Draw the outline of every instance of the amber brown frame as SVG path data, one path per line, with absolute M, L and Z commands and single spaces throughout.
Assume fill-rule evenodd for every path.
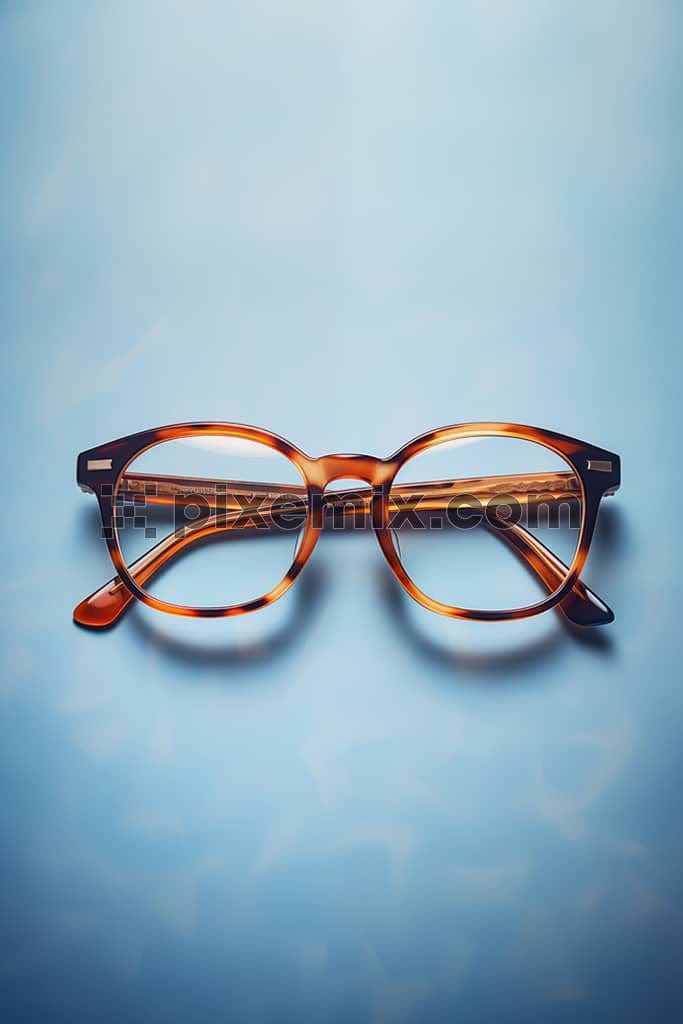
M 425 607 L 448 617 L 488 621 L 518 619 L 535 615 L 556 606 L 576 625 L 606 624 L 614 619 L 611 609 L 578 579 L 586 560 L 602 497 L 615 492 L 620 483 L 620 459 L 614 453 L 552 431 L 517 424 L 484 422 L 455 425 L 424 433 L 386 459 L 365 455 L 336 454 L 312 458 L 281 437 L 269 431 L 242 424 L 211 422 L 181 424 L 140 432 L 88 450 L 77 456 L 77 480 L 82 489 L 97 495 L 106 543 L 117 575 L 74 609 L 75 622 L 98 629 L 114 624 L 134 596 L 153 608 L 178 615 L 209 618 L 236 616 L 269 605 L 285 593 L 308 561 L 323 527 L 325 507 L 344 507 L 347 492 L 324 492 L 330 483 L 340 479 L 356 478 L 370 485 L 368 490 L 352 492 L 364 505 L 383 553 L 393 573 L 412 598 Z M 121 487 L 130 495 L 145 478 L 125 471 L 142 452 L 162 442 L 201 434 L 238 438 L 263 444 L 291 460 L 302 476 L 302 488 L 285 488 L 288 496 L 300 491 L 306 517 L 302 536 L 294 561 L 284 578 L 265 595 L 245 603 L 221 607 L 195 608 L 165 602 L 144 591 L 135 577 L 144 581 L 175 552 L 215 529 L 209 521 L 188 536 L 167 538 L 131 566 L 126 566 L 118 541 L 114 511 L 116 497 Z M 520 609 L 488 611 L 458 608 L 435 601 L 417 587 L 401 564 L 391 534 L 392 484 L 401 467 L 419 453 L 435 445 L 468 437 L 505 436 L 543 444 L 570 464 L 575 473 L 533 474 L 525 478 L 513 477 L 467 479 L 467 492 L 488 497 L 517 488 L 521 497 L 532 500 L 535 493 L 555 501 L 578 495 L 581 499 L 582 517 L 578 546 L 572 564 L 568 567 L 523 526 L 499 531 L 551 591 L 545 599 Z M 462 481 L 443 481 L 436 484 L 396 485 L 395 494 L 432 488 L 432 508 L 443 508 Z M 252 485 L 231 483 L 231 496 L 242 487 L 264 492 L 283 485 Z M 179 488 L 187 490 L 188 478 L 163 478 L 172 488 L 166 500 Z M 226 495 L 226 506 L 233 511 L 236 526 L 243 507 L 239 502 L 231 506 Z M 284 510 L 269 492 L 273 518 Z

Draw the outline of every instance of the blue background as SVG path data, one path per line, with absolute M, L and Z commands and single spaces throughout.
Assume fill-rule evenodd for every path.
M 5 1021 L 584 1021 L 681 1020 L 683 926 L 680 631 L 681 132 L 683 15 L 676 2 L 472 2 L 20 3 L 0 7 L 0 301 L 4 435 L 2 588 L 0 981 Z M 466 624 L 430 615 L 396 589 L 371 533 L 325 534 L 297 585 L 271 609 L 230 621 L 180 620 L 137 606 L 108 634 L 87 633 L 71 624 L 72 607 L 111 575 L 93 501 L 74 486 L 76 452 L 138 429 L 195 418 L 236 420 L 269 427 L 313 454 L 351 450 L 385 455 L 422 430 L 474 418 L 522 421 L 567 432 L 622 454 L 624 484 L 604 508 L 585 578 L 615 609 L 618 621 L 600 632 L 571 633 L 555 613 L 515 624 Z

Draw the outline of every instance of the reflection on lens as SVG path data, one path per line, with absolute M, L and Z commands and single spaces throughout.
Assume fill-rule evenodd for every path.
M 392 485 L 389 520 L 395 547 L 403 567 L 416 586 L 431 599 L 453 607 L 479 611 L 499 611 L 520 609 L 537 603 L 557 591 L 565 580 L 579 545 L 582 523 L 582 487 L 571 465 L 564 458 L 540 444 L 508 437 L 476 437 L 438 444 L 418 454 L 401 468 Z
M 296 467 L 285 456 L 263 444 L 245 439 L 202 434 L 160 443 L 142 453 L 127 466 L 117 484 L 115 496 L 116 533 L 123 558 L 138 585 L 151 596 L 169 603 L 196 608 L 226 607 L 260 598 L 277 586 L 290 569 L 303 534 L 307 508 L 305 483 Z

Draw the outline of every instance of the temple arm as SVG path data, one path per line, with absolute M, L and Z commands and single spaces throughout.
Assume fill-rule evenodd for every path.
M 420 510 L 447 509 L 455 497 L 474 498 L 483 505 L 503 497 L 512 497 L 522 505 L 541 501 L 554 502 L 581 498 L 580 482 L 571 470 L 548 473 L 501 475 L 455 480 L 445 480 L 392 485 L 391 497 L 399 497 L 398 508 L 411 507 L 404 504 L 412 500 Z M 162 475 L 126 473 L 117 487 L 117 500 L 132 501 L 144 498 L 144 504 L 173 506 L 176 502 L 190 503 L 194 495 L 209 507 L 239 511 L 247 505 L 265 513 L 269 505 L 288 496 L 307 497 L 306 488 L 302 486 Z M 344 492 L 347 496 L 370 497 L 371 491 L 366 488 Z M 325 495 L 327 505 L 341 493 Z
M 304 487 L 255 484 L 136 474 L 126 474 L 117 494 L 128 501 L 144 493 L 146 503 L 171 504 L 180 499 L 185 503 L 192 502 L 192 495 L 201 496 L 215 512 L 189 532 L 184 526 L 170 534 L 128 568 L 140 587 L 170 559 L 181 552 L 192 542 L 215 533 L 217 529 L 234 529 L 252 525 L 254 511 L 276 523 L 279 518 L 307 512 L 306 491 Z M 483 504 L 510 495 L 525 503 L 555 502 L 580 497 L 578 483 L 572 472 L 469 479 L 465 481 L 442 481 L 401 485 L 392 489 L 392 495 L 400 496 L 400 504 L 395 499 L 392 511 L 428 511 L 447 508 L 455 495 L 462 496 L 465 491 Z M 507 541 L 552 593 L 568 573 L 568 567 L 532 534 L 518 523 L 502 529 L 490 527 L 498 537 Z M 97 628 L 112 625 L 123 612 L 133 596 L 117 575 L 78 605 L 74 612 L 75 622 Z M 578 580 L 561 605 L 562 610 L 571 621 L 583 625 L 610 622 L 613 617 L 609 607 Z M 342 491 L 326 495 L 326 507 L 350 514 L 368 514 L 372 495 L 370 488 L 354 491 Z

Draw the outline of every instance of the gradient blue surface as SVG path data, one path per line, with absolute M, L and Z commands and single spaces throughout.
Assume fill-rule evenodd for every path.
M 0 963 L 3 1021 L 671 1021 L 682 1015 L 683 833 L 681 826 L 680 503 L 682 15 L 677 3 L 309 3 L 3 3 L 0 9 L 0 302 L 5 463 L 2 598 Z M 621 453 L 624 484 L 601 518 L 585 578 L 615 609 L 617 621 L 602 632 L 572 634 L 554 613 L 521 623 L 477 626 L 430 616 L 396 589 L 371 533 L 326 534 L 298 584 L 273 608 L 234 621 L 181 621 L 138 606 L 109 634 L 92 635 L 71 624 L 72 607 L 111 575 L 93 500 L 76 490 L 74 472 L 77 451 L 148 426 L 211 417 L 263 424 L 313 453 L 348 451 L 387 454 L 423 429 L 471 419 L 523 421 L 564 431 Z

